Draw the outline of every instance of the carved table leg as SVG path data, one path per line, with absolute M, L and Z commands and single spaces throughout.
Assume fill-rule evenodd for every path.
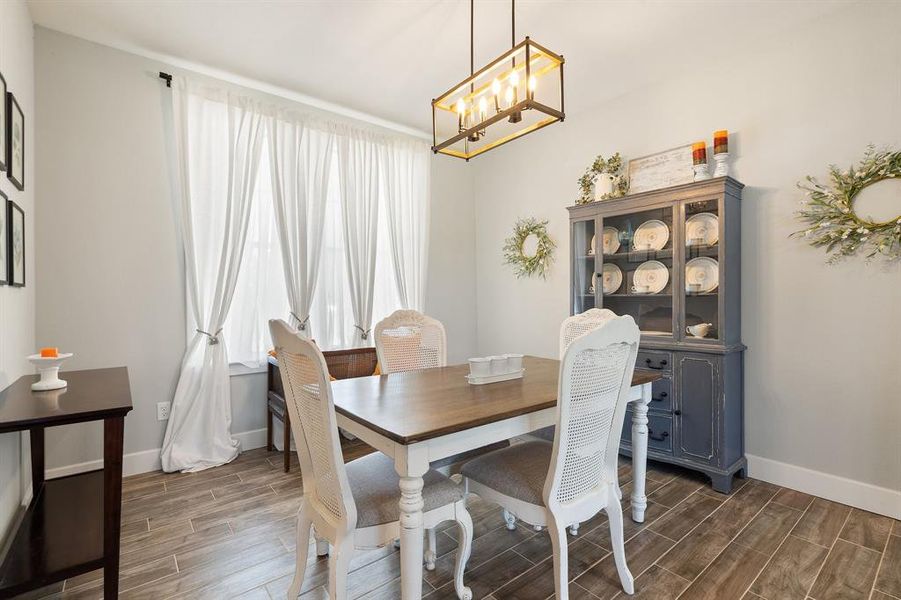
M 409 460 L 414 457 L 408 455 L 407 457 L 398 457 L 396 469 L 400 478 L 399 486 L 401 493 L 399 502 L 400 512 L 400 530 L 401 594 L 402 600 L 420 600 L 422 595 L 423 536 L 423 512 L 424 504 L 422 495 L 423 477 L 428 468 L 428 463 L 424 455 L 417 461 Z
M 632 520 L 639 523 L 644 522 L 647 499 L 645 494 L 646 484 L 646 474 L 648 439 L 648 422 L 647 413 L 652 391 L 650 382 L 641 386 L 641 399 L 633 402 L 632 439 L 633 485 L 633 491 L 631 496 L 632 512 Z

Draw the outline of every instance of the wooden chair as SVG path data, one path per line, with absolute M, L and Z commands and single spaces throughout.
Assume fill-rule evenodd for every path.
M 392 542 L 399 536 L 400 498 L 399 479 L 392 460 L 383 454 L 374 453 L 344 465 L 328 371 L 324 356 L 312 342 L 301 337 L 282 320 L 272 320 L 270 329 L 281 365 L 280 371 L 292 430 L 302 471 L 303 501 L 298 513 L 296 571 L 287 597 L 292 600 L 297 598 L 303 582 L 310 544 L 311 528 L 315 528 L 318 551 L 320 540 L 330 543 L 328 592 L 332 600 L 346 600 L 349 561 L 355 548 L 380 547 Z M 463 573 L 471 551 L 473 527 L 461 485 L 431 469 L 423 478 L 423 519 L 426 527 L 434 528 L 444 520 L 456 520 L 459 530 L 458 550 L 454 578 L 456 594 L 462 600 L 472 600 L 471 591 L 463 585 Z
M 289 473 L 290 467 L 290 418 L 287 413 L 284 394 L 278 362 L 276 358 L 270 356 L 268 362 L 267 439 L 267 450 L 271 451 L 275 449 L 273 441 L 273 419 L 278 419 L 284 424 L 283 443 L 284 471 Z M 323 352 L 328 369 L 329 374 L 336 379 L 343 379 L 373 375 L 377 362 L 375 347 L 364 348 L 344 349 Z
M 565 351 L 560 370 L 557 412 L 557 433 L 553 443 L 541 440 L 519 444 L 487 454 L 466 463 L 462 471 L 469 490 L 490 501 L 496 502 L 527 523 L 548 527 L 554 553 L 554 571 L 557 600 L 568 600 L 568 551 L 566 527 L 573 523 L 584 522 L 603 510 L 607 512 L 615 562 L 623 588 L 628 595 L 634 593 L 634 580 L 626 565 L 622 510 L 617 493 L 617 457 L 630 386 L 641 333 L 631 316 L 610 318 L 602 326 L 574 339 Z

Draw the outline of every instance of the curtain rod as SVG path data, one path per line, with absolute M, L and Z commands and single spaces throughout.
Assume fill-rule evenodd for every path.
M 161 71 L 160 73 L 159 71 L 159 78 L 162 79 L 166 81 L 166 86 L 171 89 L 171 85 L 173 76 L 170 74 Z

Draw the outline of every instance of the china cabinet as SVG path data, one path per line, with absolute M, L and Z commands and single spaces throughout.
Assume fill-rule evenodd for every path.
M 649 458 L 702 471 L 711 478 L 714 489 L 728 494 L 734 475 L 744 476 L 746 465 L 743 441 L 743 372 L 740 318 L 740 205 L 742 184 L 728 177 L 724 177 L 569 207 L 571 230 L 571 315 L 596 307 L 609 309 L 619 315 L 631 315 L 643 333 L 637 366 L 659 370 L 665 377 L 654 383 L 652 399 L 648 407 Z M 631 418 L 627 417 L 621 445 L 622 453 L 631 454 Z

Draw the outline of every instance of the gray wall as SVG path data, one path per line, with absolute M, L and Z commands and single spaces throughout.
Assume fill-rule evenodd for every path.
M 129 366 L 135 408 L 126 421 L 126 454 L 155 450 L 161 445 L 165 424 L 156 420 L 156 402 L 172 399 L 185 343 L 183 271 L 173 218 L 163 113 L 167 92 L 156 74 L 167 65 L 42 28 L 36 28 L 37 112 L 44 118 L 38 134 L 38 161 L 45 173 L 39 193 L 44 209 L 39 215 L 37 244 L 41 292 L 37 301 L 37 341 L 54 344 L 77 353 L 67 366 L 72 369 L 117 365 Z M 433 190 L 430 274 L 426 298 L 428 311 L 446 323 L 449 333 L 449 355 L 455 360 L 467 358 L 475 347 L 474 239 L 470 180 L 464 164 L 435 160 L 432 171 Z M 258 442 L 265 423 L 265 375 L 256 374 L 232 377 L 233 432 L 247 433 Z M 99 459 L 102 437 L 98 426 L 85 425 L 62 428 L 48 435 L 48 468 L 59 467 Z
M 18 0 L 12 2 L 0 2 L 0 70 L 7 84 L 8 90 L 14 94 L 25 116 L 26 135 L 25 190 L 19 192 L 8 179 L 5 172 L 0 173 L 0 189 L 13 201 L 24 209 L 26 217 L 26 288 L 0 287 L 0 390 L 25 374 L 33 372 L 25 357 L 35 351 L 35 293 L 36 289 L 34 239 L 36 177 L 34 155 L 35 110 L 34 105 L 33 30 L 32 22 L 25 3 Z M 9 525 L 26 493 L 30 493 L 30 470 L 27 466 L 30 456 L 26 446 L 29 434 L 11 433 L 0 435 L 0 549 L 3 544 Z
M 557 326 L 568 313 L 568 225 L 566 208 L 578 195 L 576 180 L 595 155 L 621 151 L 627 159 L 713 136 L 712 131 L 726 127 L 732 132 L 733 174 L 745 184 L 742 214 L 742 296 L 743 340 L 749 346 L 745 359 L 746 452 L 781 463 L 901 491 L 901 368 L 901 266 L 865 266 L 861 258 L 836 266 L 825 266 L 823 253 L 787 236 L 800 226 L 792 217 L 802 196 L 794 185 L 808 174 L 825 176 L 828 163 L 847 165 L 859 159 L 869 143 L 901 147 L 901 9 L 900 3 L 861 3 L 773 39 L 760 39 L 755 52 L 730 57 L 727 43 L 715 54 L 705 53 L 668 80 L 598 106 L 473 162 L 477 213 L 478 345 L 480 353 L 527 352 L 553 357 L 557 351 Z M 559 243 L 556 265 L 547 282 L 536 280 L 517 281 L 502 263 L 500 248 L 518 215 L 550 218 L 550 233 Z

